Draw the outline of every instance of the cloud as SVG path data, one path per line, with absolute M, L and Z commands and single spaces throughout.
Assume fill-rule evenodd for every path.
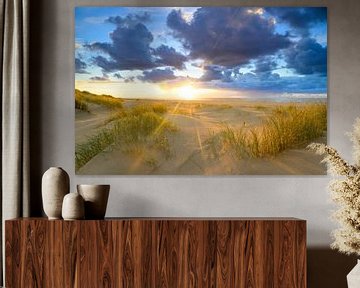
M 162 45 L 154 49 L 153 55 L 154 53 L 154 55 L 159 57 L 159 59 L 155 62 L 161 65 L 174 67 L 175 68 L 180 69 L 184 69 L 185 68 L 184 63 L 187 59 L 186 56 L 185 56 L 178 52 L 172 47 L 166 46 L 167 45 Z
M 91 79 L 89 80 L 98 81 L 107 81 L 110 79 L 102 76 L 94 76 L 89 78 Z
M 227 69 L 221 66 L 211 65 L 203 67 L 204 73 L 202 77 L 197 80 L 205 87 L 244 90 L 259 91 L 279 93 L 326 93 L 327 89 L 327 79 L 318 73 L 305 75 L 289 76 L 281 76 L 280 74 L 272 72 L 276 67 L 277 65 L 273 57 L 260 58 L 260 59 L 254 63 L 255 67 L 251 72 L 241 73 L 238 67 Z
M 106 72 L 112 72 L 124 70 L 145 70 L 163 66 L 170 66 L 179 69 L 183 69 L 185 60 L 187 60 L 185 56 L 178 52 L 172 47 L 162 45 L 154 49 L 151 45 L 154 39 L 153 35 L 148 29 L 144 22 L 150 21 L 150 14 L 146 12 L 142 14 L 129 14 L 124 17 L 118 16 L 114 17 L 110 17 L 105 21 L 116 25 L 115 30 L 110 33 L 110 42 L 97 42 L 85 45 L 85 47 L 93 51 L 99 51 L 101 55 L 94 56 L 92 60 L 95 65 L 101 68 Z
M 239 67 L 229 68 L 229 69 L 222 66 L 213 65 L 209 65 L 204 67 L 203 66 L 204 73 L 198 80 L 198 81 L 205 82 L 217 81 L 218 80 L 222 82 L 231 82 L 235 81 L 237 77 L 242 74 L 239 71 Z
M 216 88 L 223 88 L 240 90 L 263 91 L 278 93 L 278 92 L 285 93 L 327 93 L 327 82 L 326 78 L 319 75 L 296 76 L 290 76 L 282 77 L 276 73 L 266 72 L 261 74 L 247 73 L 239 73 L 233 76 L 231 81 L 226 82 L 218 81 L 215 83 L 207 83 Z
M 109 75 L 105 73 L 103 73 L 103 76 L 94 76 L 89 78 L 90 80 L 97 81 L 109 81 L 110 79 L 109 80 Z
M 267 12 L 271 14 L 277 18 L 289 24 L 294 28 L 298 30 L 303 36 L 308 36 L 309 30 L 314 24 L 326 22 L 327 20 L 327 7 L 307 7 L 303 8 L 297 7 L 269 7 L 265 8 Z
M 112 75 L 118 79 L 123 79 L 123 78 L 120 73 L 115 73 Z
M 249 13 L 248 8 L 218 7 L 208 7 L 204 8 L 199 8 L 193 15 L 192 21 L 188 23 L 180 10 L 172 10 L 167 17 L 167 26 L 172 29 L 174 37 L 178 38 L 183 44 L 185 48 L 190 50 L 190 57 L 193 59 L 203 59 L 209 63 L 222 66 L 233 67 L 249 63 L 250 60 L 263 56 L 273 54 L 280 50 L 288 47 L 291 43 L 287 35 L 281 35 L 276 33 L 274 23 L 261 15 L 254 13 Z
M 155 69 L 148 71 L 144 71 L 142 76 L 139 76 L 138 79 L 142 81 L 147 82 L 155 83 L 162 82 L 168 80 L 172 80 L 176 78 L 177 78 L 174 74 L 174 73 L 170 68 L 167 68 L 163 69 Z
M 106 21 L 106 22 L 121 26 L 126 25 L 133 25 L 139 23 L 139 22 L 144 23 L 149 22 L 151 19 L 149 12 L 145 12 L 141 14 L 133 14 L 131 13 L 124 17 L 119 16 L 115 16 L 107 18 Z
M 282 93 L 327 93 L 327 78 L 318 73 L 304 75 L 290 76 L 281 76 L 280 74 L 272 72 L 276 65 L 273 58 L 266 57 L 260 59 L 254 63 L 255 67 L 251 72 L 243 73 L 240 72 L 239 67 L 228 69 L 220 66 L 212 65 L 204 67 L 204 73 L 202 77 L 198 79 L 202 86 L 216 89 L 220 88 L 240 90 L 261 91 L 267 92 Z
M 150 45 L 153 40 L 153 35 L 147 28 L 145 25 L 139 22 L 137 22 L 130 24 L 118 24 L 116 28 L 110 35 L 111 43 L 96 42 L 85 46 L 91 50 L 102 52 L 108 55 L 109 59 L 102 56 L 97 56 L 93 58 L 94 64 L 100 67 L 107 72 L 111 72 L 119 70 L 138 70 L 149 69 L 155 67 L 151 53 Z M 120 20 L 116 20 L 120 23 L 122 23 Z M 119 15 L 117 18 L 122 18 Z
M 199 80 L 202 81 L 206 82 L 208 81 L 219 80 L 223 78 L 223 71 L 221 67 L 214 65 L 211 65 L 203 67 L 204 73 Z
M 255 64 L 255 68 L 254 73 L 258 74 L 265 73 L 272 71 L 277 68 L 277 64 L 274 58 L 272 57 L 262 57 L 257 60 Z
M 75 73 L 82 74 L 88 74 L 87 70 L 86 72 L 87 65 L 86 63 L 78 58 L 75 58 Z
M 285 51 L 285 59 L 287 63 L 287 67 L 295 70 L 297 73 L 305 75 L 314 74 L 319 74 L 323 76 L 327 76 L 327 47 L 323 47 L 312 38 L 303 38 L 296 43 L 292 47 Z

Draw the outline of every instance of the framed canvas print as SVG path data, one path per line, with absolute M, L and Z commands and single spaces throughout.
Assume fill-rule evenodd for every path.
M 320 163 L 320 158 L 305 148 L 310 142 L 327 142 L 327 9 L 323 7 L 83 7 L 75 8 L 75 162 L 77 174 L 98 175 L 313 175 L 326 174 L 326 167 Z

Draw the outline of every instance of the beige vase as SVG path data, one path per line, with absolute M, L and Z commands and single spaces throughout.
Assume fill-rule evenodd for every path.
M 66 195 L 65 196 L 63 200 L 62 209 L 62 216 L 64 220 L 77 220 L 84 219 L 85 214 L 84 209 L 84 201 L 81 195 L 80 194 L 75 192 L 76 193 L 70 193 Z
M 42 181 L 42 192 L 43 208 L 45 213 L 49 219 L 61 219 L 62 205 L 63 199 L 65 195 L 69 193 L 69 187 L 70 183 L 69 176 L 66 171 L 59 167 L 51 167 L 43 174 Z
M 359 261 L 358 259 L 357 264 L 350 272 L 347 276 L 347 278 L 348 288 L 359 288 L 360 286 L 360 259 Z
M 106 212 L 107 205 L 109 194 L 110 189 L 110 185 L 98 185 L 82 184 L 77 186 L 78 193 L 82 196 L 85 202 L 85 219 L 104 219 Z

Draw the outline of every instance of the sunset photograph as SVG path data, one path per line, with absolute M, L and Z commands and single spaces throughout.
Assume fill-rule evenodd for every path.
M 306 147 L 314 142 L 327 144 L 327 9 L 322 7 L 96 7 L 81 6 L 75 8 L 75 36 L 74 59 L 75 81 L 75 169 L 77 174 L 88 175 L 326 175 L 326 166 L 320 162 L 321 158 Z

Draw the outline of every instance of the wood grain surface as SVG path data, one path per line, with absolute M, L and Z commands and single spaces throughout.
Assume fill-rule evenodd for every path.
M 171 288 L 196 287 L 238 287 L 242 288 L 267 287 L 302 288 L 306 287 L 306 221 L 294 219 L 176 219 L 151 219 L 123 219 L 70 221 L 54 220 L 50 221 L 40 218 L 24 218 L 6 221 L 6 287 L 83 287 L 87 288 L 112 287 L 167 287 Z

